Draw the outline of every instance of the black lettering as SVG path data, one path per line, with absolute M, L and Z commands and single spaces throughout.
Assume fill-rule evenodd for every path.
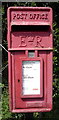
M 13 19 L 17 18 L 16 17 L 16 14 L 13 14 Z
M 33 19 L 33 17 L 31 13 L 30 15 L 30 19 Z
M 48 14 L 45 14 L 45 19 L 48 19 Z
M 30 19 L 35 19 L 36 15 L 37 14 L 30 14 Z
M 13 19 L 25 19 L 23 20 L 27 19 L 38 20 L 38 19 L 43 20 L 49 19 L 48 18 L 48 14 L 47 13 L 35 14 L 32 13 L 32 14 L 27 13 L 29 14 L 23 13 L 19 13 L 21 14 L 17 13 L 15 14 L 14 12 L 13 17 Z
M 42 14 L 42 19 L 46 18 L 45 17 L 45 14 Z
M 23 14 L 20 14 L 20 19 L 23 19 Z
M 24 14 L 24 19 L 26 19 L 27 15 L 28 14 Z
M 36 17 L 36 19 L 39 19 L 39 15 L 41 14 L 37 14 Z
M 17 19 L 20 19 L 20 15 L 18 13 L 17 15 Z
M 37 18 L 36 17 L 36 14 L 33 14 L 33 19 Z

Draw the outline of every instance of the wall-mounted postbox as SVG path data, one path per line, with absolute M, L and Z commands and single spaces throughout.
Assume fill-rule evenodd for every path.
M 8 44 L 8 59 L 9 69 L 8 73 L 9 79 L 9 92 L 10 110 L 13 112 L 39 112 L 50 111 L 52 108 L 52 52 L 53 48 L 52 31 L 52 9 L 48 7 L 12 7 L 8 8 L 8 32 L 7 36 Z

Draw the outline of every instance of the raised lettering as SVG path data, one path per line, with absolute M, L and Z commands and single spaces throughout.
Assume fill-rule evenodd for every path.
M 22 20 L 20 19 L 27 20 L 29 19 L 34 20 L 32 19 L 37 20 L 47 20 L 48 18 L 48 13 L 41 13 L 37 14 L 31 13 L 14 13 L 13 16 L 13 21 L 15 19 Z
M 45 19 L 48 19 L 48 14 L 45 14 Z
M 20 19 L 23 19 L 23 17 L 21 13 L 20 15 Z
M 20 15 L 18 13 L 17 15 L 17 19 L 20 19 Z
M 42 47 L 43 49 L 44 45 L 42 43 L 42 38 L 39 36 L 20 36 L 20 42 L 19 47 Z
M 41 19 L 45 19 L 45 14 L 42 14 L 41 18 L 42 17 Z
M 16 17 L 16 14 L 13 14 L 13 19 L 17 18 Z
M 35 37 L 28 37 L 28 42 L 30 45 L 34 45 L 33 44 Z
M 26 47 L 27 46 L 26 41 L 26 37 L 25 36 L 23 37 L 21 36 L 19 48 L 21 46 L 22 47 Z
M 42 38 L 38 36 L 36 36 L 36 43 L 35 47 L 44 47 L 41 42 L 42 40 Z
M 36 18 L 36 14 L 30 14 L 30 19 L 35 19 Z
M 39 19 L 39 16 L 41 15 L 37 14 L 36 19 Z

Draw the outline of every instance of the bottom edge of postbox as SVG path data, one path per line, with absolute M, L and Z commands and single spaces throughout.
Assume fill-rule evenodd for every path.
M 15 109 L 11 110 L 11 112 L 16 113 L 25 113 L 30 112 L 28 113 L 33 112 L 48 112 L 52 110 L 52 106 L 51 108 L 44 108 L 36 109 L 38 108 L 34 109 L 35 108 L 31 109 Z

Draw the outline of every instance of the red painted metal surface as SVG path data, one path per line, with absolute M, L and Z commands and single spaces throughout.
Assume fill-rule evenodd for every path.
M 9 6 L 7 15 L 8 23 L 8 32 L 7 36 L 8 44 L 8 65 L 9 69 L 8 73 L 9 79 L 9 95 L 10 111 L 13 112 L 46 112 L 51 110 L 52 108 L 52 54 L 53 46 L 52 29 L 52 9 L 48 7 L 10 7 Z M 22 92 L 22 61 L 28 61 L 26 60 L 31 61 L 40 61 L 40 93 L 38 96 L 37 94 L 33 95 L 23 95 Z M 33 52 L 34 54 L 34 56 L 30 57 L 29 54 L 29 52 Z M 32 81 L 31 84 L 32 86 Z

